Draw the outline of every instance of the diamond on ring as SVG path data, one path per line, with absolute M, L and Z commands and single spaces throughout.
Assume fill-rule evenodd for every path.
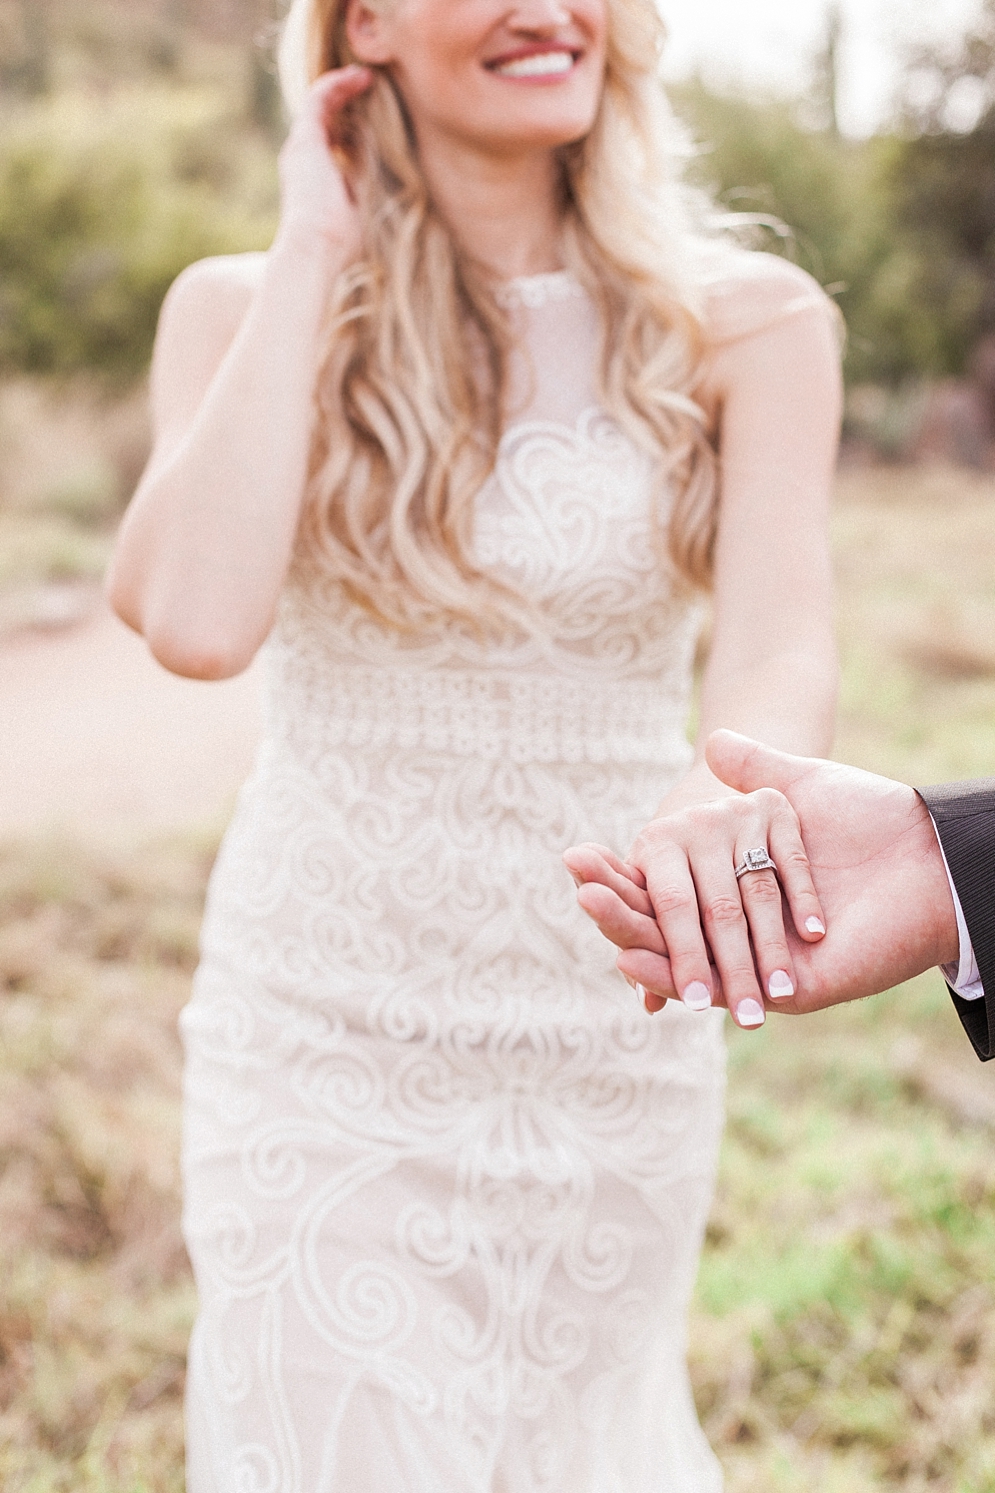
M 735 874 L 737 881 L 749 873 L 770 870 L 776 873 L 777 869 L 766 848 L 762 847 L 745 851 L 743 862 L 735 868 Z

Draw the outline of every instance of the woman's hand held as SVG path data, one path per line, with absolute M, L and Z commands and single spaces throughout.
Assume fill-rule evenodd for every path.
M 362 240 L 361 220 L 335 150 L 342 137 L 342 113 L 348 104 L 371 86 L 374 74 L 366 67 L 350 66 L 324 74 L 310 89 L 304 104 L 292 126 L 280 154 L 281 210 L 277 241 L 323 238 L 340 253 L 345 264 L 358 253 Z
M 824 921 L 793 808 L 778 791 L 764 789 L 695 805 L 651 822 L 638 838 L 628 858 L 642 872 L 671 961 L 673 984 L 691 1009 L 705 1008 L 716 996 L 714 975 L 718 971 L 730 1011 L 742 1027 L 762 1026 L 767 1002 L 792 998 L 798 986 L 786 935 L 781 893 L 787 901 L 795 927 L 803 939 L 819 939 Z M 748 871 L 737 879 L 736 868 L 743 865 L 748 851 L 768 850 L 778 870 Z

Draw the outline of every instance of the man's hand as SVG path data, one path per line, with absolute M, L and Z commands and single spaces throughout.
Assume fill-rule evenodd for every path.
M 798 987 L 793 998 L 767 1003 L 767 1008 L 801 1014 L 883 991 L 937 964 L 956 961 L 959 947 L 955 912 L 939 844 L 927 809 L 913 789 L 888 779 L 831 762 L 787 755 L 725 730 L 710 737 L 705 753 L 712 772 L 741 793 L 769 786 L 783 793 L 797 813 L 815 885 L 826 917 L 827 937 L 813 945 L 788 932 Z M 567 863 L 581 887 L 578 900 L 606 936 L 622 950 L 617 965 L 623 974 L 657 996 L 656 1007 L 675 996 L 666 950 L 645 893 L 624 863 L 589 845 L 567 853 Z

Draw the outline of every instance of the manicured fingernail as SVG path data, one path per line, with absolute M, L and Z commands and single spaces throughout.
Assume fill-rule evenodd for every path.
M 646 1001 L 647 993 L 644 987 L 637 982 L 634 986 L 635 991 L 640 1004 L 646 1007 Z
M 774 972 L 770 978 L 768 988 L 771 999 L 780 1000 L 792 997 L 795 993 L 795 987 L 787 972 L 778 970 Z
M 685 989 L 682 997 L 683 1003 L 691 1010 L 697 1012 L 711 1008 L 712 999 L 709 987 L 702 982 L 694 982 Z
M 737 1022 L 742 1026 L 749 1028 L 759 1027 L 765 1023 L 765 1013 L 763 1008 L 755 999 L 746 999 L 739 1004 L 736 1011 Z
M 826 932 L 825 926 L 821 920 L 813 916 L 808 919 L 805 925 L 808 932 L 824 936 Z

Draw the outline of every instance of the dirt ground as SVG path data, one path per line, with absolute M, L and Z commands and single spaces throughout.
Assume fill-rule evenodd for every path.
M 23 633 L 0 643 L 0 838 L 50 832 L 123 839 L 177 830 L 212 829 L 221 825 L 248 770 L 261 728 L 261 668 L 258 664 L 236 680 L 207 684 L 174 677 L 155 663 L 143 642 L 101 605 L 75 626 Z

